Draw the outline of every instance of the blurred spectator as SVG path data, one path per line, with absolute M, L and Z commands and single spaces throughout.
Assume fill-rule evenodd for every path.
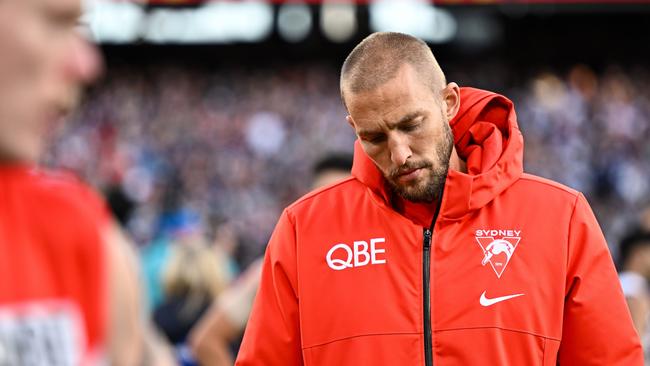
M 217 302 L 198 323 L 191 333 L 189 342 L 194 355 L 201 365 L 212 366 L 224 366 L 233 364 L 238 345 L 233 348 L 234 343 L 238 343 L 243 334 L 259 284 L 263 260 L 259 259 L 252 263 L 242 275 L 238 278 L 222 293 Z
M 313 172 L 314 176 L 312 184 L 312 189 L 316 189 L 336 182 L 349 177 L 352 167 L 353 158 L 351 154 L 337 153 L 339 154 L 328 154 L 317 162 L 314 167 Z
M 240 269 L 239 265 L 235 259 L 240 248 L 240 244 L 234 226 L 226 221 L 215 225 L 216 226 L 212 248 L 216 252 L 217 256 L 222 262 L 220 265 L 226 276 L 229 282 L 236 277 L 240 273 Z
M 164 300 L 155 310 L 153 316 L 155 323 L 171 343 L 177 346 L 179 351 L 183 352 L 185 341 L 190 330 L 227 284 L 227 280 L 223 275 L 222 267 L 215 252 L 199 241 L 194 241 L 183 244 L 178 244 L 171 249 L 170 257 L 163 275 Z M 188 356 L 180 354 L 179 359 L 184 360 Z
M 123 226 L 127 224 L 130 218 L 130 216 L 134 207 L 134 203 L 125 193 L 121 186 L 117 185 L 112 185 L 106 189 L 105 195 L 106 199 L 111 211 L 115 216 L 119 223 Z
M 164 269 L 167 265 L 170 257 L 172 248 L 181 241 L 187 241 L 187 237 L 191 238 L 201 236 L 202 230 L 200 223 L 200 219 L 197 214 L 187 209 L 178 209 L 176 210 L 165 210 L 165 213 L 160 216 L 158 226 L 158 234 L 154 240 L 150 243 L 142 248 L 140 255 L 143 273 L 146 285 L 148 304 L 151 309 L 157 307 L 164 299 L 162 277 Z
M 650 232 L 650 205 L 642 211 L 640 217 L 640 222 L 639 224 L 642 229 L 646 231 Z
M 623 291 L 627 301 L 634 324 L 642 340 L 646 355 L 646 364 L 650 359 L 650 331 L 648 324 L 650 313 L 650 292 L 648 286 L 648 282 L 650 279 L 650 231 L 639 230 L 630 234 L 623 239 L 620 245 L 620 253 L 619 257 L 620 269 L 620 279 Z

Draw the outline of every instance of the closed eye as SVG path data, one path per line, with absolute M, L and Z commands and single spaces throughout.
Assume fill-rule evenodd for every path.
M 386 139 L 385 135 L 381 134 L 382 135 L 378 135 L 368 136 L 362 137 L 363 140 L 370 143 L 374 144 L 378 144 L 382 142 Z
M 414 131 L 419 128 L 420 124 L 418 123 L 414 123 L 416 124 L 411 124 L 403 126 L 400 127 L 400 131 L 401 130 L 404 132 L 410 132 Z

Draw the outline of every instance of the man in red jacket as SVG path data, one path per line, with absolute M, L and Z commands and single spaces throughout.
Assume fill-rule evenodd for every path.
M 243 365 L 642 365 L 642 350 L 631 321 L 603 235 L 583 195 L 555 182 L 523 173 L 523 142 L 512 103 L 501 95 L 448 83 L 426 43 L 400 33 L 376 33 L 363 40 L 350 54 L 342 67 L 341 92 L 349 114 L 348 121 L 358 135 L 352 177 L 308 194 L 284 210 L 265 254 L 261 283 L 236 364 Z
M 36 168 L 47 138 L 77 101 L 82 86 L 95 78 L 100 70 L 100 60 L 96 49 L 83 39 L 78 32 L 81 5 L 79 0 L 0 0 L 0 365 L 91 365 L 109 362 L 113 365 L 165 364 L 169 362 L 160 351 L 153 352 L 151 339 L 141 317 L 140 291 L 137 282 L 136 261 L 127 241 L 111 218 L 104 202 L 96 193 L 75 179 L 64 174 Z

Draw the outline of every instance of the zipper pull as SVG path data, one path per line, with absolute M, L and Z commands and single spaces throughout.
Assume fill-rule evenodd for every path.
M 432 233 L 430 229 L 425 229 L 424 232 L 424 248 L 426 249 L 430 248 L 432 236 Z

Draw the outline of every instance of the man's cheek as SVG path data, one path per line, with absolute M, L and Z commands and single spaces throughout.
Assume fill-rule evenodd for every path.
M 392 170 L 392 165 L 390 161 L 390 156 L 385 152 L 375 150 L 378 148 L 371 148 L 367 149 L 364 149 L 365 152 L 375 165 L 383 174 L 386 178 L 389 176 Z

